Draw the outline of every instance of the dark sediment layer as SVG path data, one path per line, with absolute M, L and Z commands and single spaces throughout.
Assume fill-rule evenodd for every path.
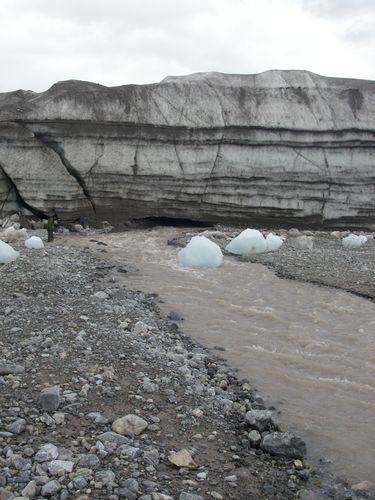
M 118 223 L 130 218 L 163 217 L 213 222 L 232 222 L 337 227 L 374 227 L 375 173 L 374 169 L 375 121 L 371 111 L 375 105 L 375 82 L 323 77 L 304 71 L 270 71 L 257 75 L 198 74 L 179 78 L 168 78 L 157 84 L 140 86 L 132 85 L 110 88 L 86 82 L 70 81 L 58 83 L 40 94 L 20 91 L 0 95 L 0 208 L 3 213 L 20 210 L 45 214 L 55 211 L 62 220 L 71 221 L 82 217 L 96 224 L 104 219 Z

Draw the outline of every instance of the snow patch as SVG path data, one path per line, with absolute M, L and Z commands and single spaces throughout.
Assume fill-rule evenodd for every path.
M 290 238 L 290 242 L 293 247 L 299 249 L 305 249 L 312 250 L 314 245 L 314 236 L 309 236 L 303 235 L 298 237 Z

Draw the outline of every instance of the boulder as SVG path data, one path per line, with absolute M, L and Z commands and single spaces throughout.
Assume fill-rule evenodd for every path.
M 10 424 L 6 426 L 6 430 L 14 434 L 20 434 L 25 431 L 26 427 L 26 420 L 21 418 L 19 418 Z
M 261 432 L 268 430 L 273 423 L 272 412 L 268 410 L 249 410 L 245 416 L 245 420 L 249 426 L 251 428 Z
M 365 498 L 375 498 L 375 483 L 367 480 L 364 480 L 352 486 L 351 489 Z
M 132 442 L 131 441 L 130 439 L 117 433 L 108 431 L 98 436 L 98 440 L 104 443 L 107 442 L 114 443 L 117 445 L 127 445 Z
M 44 497 L 51 497 L 59 493 L 62 487 L 60 483 L 56 480 L 52 480 L 43 485 L 42 488 L 41 492 Z
M 282 456 L 290 458 L 304 458 L 306 455 L 306 445 L 304 441 L 300 438 L 291 433 L 285 432 L 273 432 L 267 435 L 262 439 L 261 447 L 266 451 L 273 455 Z
M 0 361 L 0 376 L 11 375 L 16 375 L 21 374 L 25 372 L 25 368 L 23 366 L 9 363 L 1 363 Z
M 67 474 L 72 472 L 74 467 L 74 462 L 62 460 L 53 460 L 49 463 L 48 468 L 50 475 L 62 475 Z
M 58 449 L 55 445 L 51 443 L 47 443 L 40 448 L 33 459 L 37 462 L 44 462 L 51 461 L 57 459 L 59 453 Z
M 171 452 L 169 456 L 168 457 L 169 462 L 170 462 L 174 465 L 181 468 L 195 469 L 198 467 L 193 458 L 190 452 L 186 449 L 181 449 L 180 451 L 176 452 Z
M 120 435 L 124 435 L 128 434 L 136 436 L 140 434 L 148 427 L 148 423 L 143 419 L 136 415 L 131 414 L 124 416 L 115 420 L 112 425 L 112 430 Z
M 40 394 L 40 398 L 42 407 L 46 412 L 51 412 L 57 410 L 59 406 L 61 401 L 60 394 L 60 390 L 59 386 L 52 386 L 54 387 L 49 387 L 42 390 Z

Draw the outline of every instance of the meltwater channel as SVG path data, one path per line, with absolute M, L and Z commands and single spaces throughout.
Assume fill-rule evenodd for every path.
M 221 346 L 227 349 L 221 354 L 234 367 L 238 368 L 241 376 L 250 380 L 268 402 L 276 404 L 281 413 L 281 421 L 285 429 L 298 430 L 306 440 L 312 461 L 322 457 L 332 460 L 333 471 L 355 481 L 375 479 L 375 303 L 343 291 L 277 278 L 272 271 L 261 265 L 238 261 L 233 257 L 225 257 L 221 267 L 214 269 L 185 269 L 180 267 L 177 260 L 178 248 L 166 245 L 168 240 L 180 234 L 180 230 L 169 227 L 158 227 L 151 230 L 136 230 L 102 236 L 107 243 L 107 257 L 130 263 L 138 268 L 137 272 L 129 272 L 124 279 L 130 288 L 158 293 L 163 302 L 162 307 L 165 312 L 178 311 L 184 318 L 182 325 L 184 332 L 208 347 Z

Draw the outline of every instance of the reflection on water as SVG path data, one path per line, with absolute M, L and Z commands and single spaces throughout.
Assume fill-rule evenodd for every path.
M 125 279 L 129 287 L 160 293 L 166 312 L 174 309 L 184 316 L 183 330 L 208 346 L 220 345 L 226 348 L 225 356 L 231 364 L 241 369 L 241 375 L 251 380 L 270 401 L 285 403 L 280 408 L 286 425 L 303 431 L 312 454 L 331 458 L 337 471 L 354 480 L 374 479 L 375 472 L 375 304 L 345 292 L 277 278 L 271 271 L 260 265 L 241 262 L 226 256 L 223 265 L 216 269 L 181 269 L 177 261 L 178 248 L 167 246 L 167 241 L 181 231 L 173 228 L 156 229 L 106 235 L 108 254 L 138 266 L 140 272 L 127 274 Z

